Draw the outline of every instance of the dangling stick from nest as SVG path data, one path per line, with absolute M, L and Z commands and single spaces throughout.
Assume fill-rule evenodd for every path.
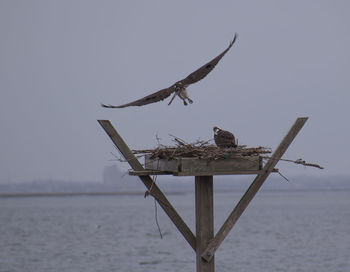
M 300 164 L 306 166 L 315 167 L 320 169 L 324 169 L 325 168 L 317 164 L 312 163 L 308 163 L 304 160 L 300 158 L 296 160 L 284 159 L 281 158 L 280 160 L 283 161 L 292 162 L 296 164 Z M 271 157 L 265 156 L 262 157 L 265 159 L 271 159 Z

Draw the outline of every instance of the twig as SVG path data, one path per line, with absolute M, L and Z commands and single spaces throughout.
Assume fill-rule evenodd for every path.
M 283 177 L 286 181 L 290 181 L 279 171 L 277 171 L 279 175 Z
M 178 137 L 177 137 L 173 135 L 170 134 L 168 135 L 174 138 L 173 141 L 174 141 L 181 145 L 186 145 L 186 142 Z
M 152 183 L 149 189 L 145 192 L 144 196 L 145 198 L 149 195 L 152 195 L 154 197 L 155 213 L 155 221 L 161 238 L 162 240 L 163 236 L 158 222 L 157 213 L 157 200 L 159 201 L 155 196 L 152 191 L 153 188 L 157 178 L 157 175 L 154 175 L 152 179 Z M 157 169 L 159 165 L 159 160 L 158 162 L 158 164 Z
M 156 139 L 159 147 L 161 145 L 160 142 L 161 138 L 158 136 L 158 132 L 156 135 Z
M 155 212 L 155 219 L 156 223 L 160 236 L 161 240 L 163 237 L 158 221 L 157 214 L 157 202 L 155 198 L 154 197 Z
M 296 160 L 285 159 L 282 158 L 278 160 L 289 162 L 292 162 L 296 164 L 300 164 L 306 166 L 315 167 L 320 169 L 324 169 L 325 168 L 317 164 L 312 163 L 308 163 L 304 160 L 300 158 Z M 267 156 L 263 156 L 264 159 L 271 159 L 271 157 Z
M 303 164 L 301 165 L 307 166 L 316 167 L 320 169 L 324 169 L 325 168 L 317 164 L 312 163 L 308 163 L 301 159 L 299 159 L 293 162 L 297 164 Z

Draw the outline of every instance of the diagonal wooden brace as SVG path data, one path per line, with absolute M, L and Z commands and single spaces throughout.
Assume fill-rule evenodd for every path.
M 258 174 L 251 185 L 236 206 L 223 225 L 215 236 L 211 241 L 203 252 L 201 256 L 204 259 L 209 262 L 213 257 L 216 251 L 228 234 L 244 211 L 248 205 L 262 185 L 267 178 L 290 145 L 307 120 L 307 116 L 302 118 L 298 118 L 293 125 L 271 157 L 265 165 L 261 174 Z
M 175 209 L 170 203 L 166 197 L 159 188 L 153 181 L 149 175 L 139 176 L 139 177 L 144 184 L 157 201 L 184 237 L 194 250 L 196 250 L 196 239 L 193 233 L 180 216 Z M 98 120 L 99 123 L 119 150 L 126 160 L 135 171 L 143 171 L 145 170 L 141 164 L 137 159 L 124 141 L 112 125 L 109 120 Z

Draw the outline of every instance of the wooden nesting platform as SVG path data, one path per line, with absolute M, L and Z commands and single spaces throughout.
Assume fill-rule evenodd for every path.
M 130 171 L 129 174 L 138 176 L 147 175 L 163 175 L 186 176 L 197 176 L 220 175 L 249 174 L 260 174 L 262 171 L 262 156 L 257 156 L 235 157 L 224 159 L 216 159 L 188 158 L 184 157 L 168 159 L 160 159 L 158 158 L 154 159 L 149 155 L 145 155 L 145 171 Z
M 134 171 L 129 174 L 137 175 L 147 188 L 147 194 L 152 195 L 196 253 L 196 272 L 215 272 L 214 255 L 219 247 L 265 181 L 285 152 L 305 123 L 308 118 L 303 117 L 297 119 L 267 162 L 262 166 L 262 155 L 264 151 L 260 149 L 258 154 L 245 152 L 245 156 L 238 156 L 237 149 L 226 156 L 227 152 L 220 156 L 208 157 L 208 151 L 218 151 L 209 146 L 188 146 L 180 143 L 181 147 L 170 149 L 171 157 L 164 155 L 163 150 L 156 149 L 158 156 L 152 156 L 153 150 L 139 153 L 145 154 L 145 169 L 141 164 L 122 138 L 108 120 L 99 120 L 100 124 Z M 224 174 L 257 174 L 255 178 L 249 187 L 216 234 L 214 234 L 214 218 L 213 213 L 214 209 L 213 194 L 213 175 L 222 175 Z M 180 176 L 195 176 L 195 204 L 196 230 L 195 234 L 190 229 L 154 181 L 150 175 L 170 174 Z M 195 153 L 198 157 L 189 157 Z M 204 149 L 204 154 L 198 152 Z M 179 153 L 174 157 L 175 151 Z M 169 151 L 168 147 L 165 151 Z

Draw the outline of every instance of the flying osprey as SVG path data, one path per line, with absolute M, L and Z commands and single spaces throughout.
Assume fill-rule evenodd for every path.
M 221 148 L 226 148 L 237 147 L 236 141 L 234 136 L 231 132 L 223 130 L 218 127 L 215 126 L 213 129 L 214 131 L 214 140 L 217 146 Z
M 157 102 L 163 100 L 168 97 L 173 93 L 174 94 L 168 105 L 170 105 L 174 99 L 176 95 L 180 97 L 183 101 L 184 105 L 187 105 L 187 100 L 191 105 L 193 102 L 189 97 L 186 88 L 190 85 L 199 81 L 205 77 L 211 71 L 212 71 L 217 64 L 221 59 L 229 50 L 235 42 L 238 35 L 236 33 L 233 39 L 227 48 L 223 52 L 206 64 L 187 76 L 185 79 L 178 81 L 169 87 L 156 92 L 140 99 L 129 103 L 117 106 L 101 104 L 102 107 L 111 108 L 122 108 L 132 106 L 141 106 Z

